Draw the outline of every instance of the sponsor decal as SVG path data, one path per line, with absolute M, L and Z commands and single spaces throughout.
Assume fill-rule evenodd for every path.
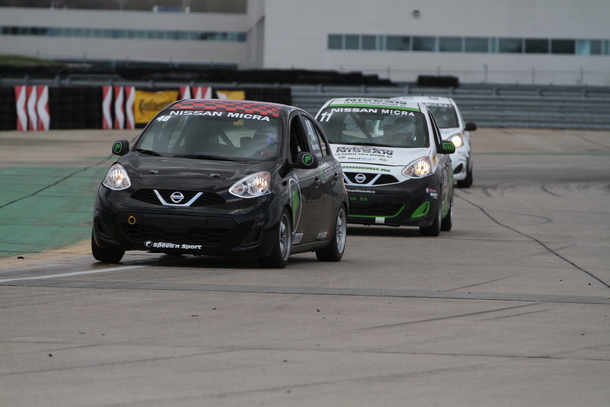
M 329 237 L 329 232 L 327 231 L 323 231 L 325 232 L 321 232 L 317 235 L 316 239 L 320 240 L 322 239 L 326 239 L 328 235 Z
M 200 116 L 221 117 L 225 117 L 235 119 L 246 119 L 262 121 L 270 121 L 269 117 L 264 115 L 248 113 L 230 112 L 220 111 L 198 110 L 172 110 L 166 115 L 160 116 L 156 119 L 159 121 L 165 121 L 169 120 L 173 116 Z
M 116 154 L 120 152 L 122 148 L 122 143 L 119 141 L 117 141 L 113 146 L 113 152 Z
M 427 193 L 433 198 L 437 198 L 438 195 L 436 190 L 430 188 L 426 188 L 426 193 Z
M 160 242 L 146 241 L 144 246 L 148 248 L 159 249 L 169 249 L 192 250 L 198 250 L 202 249 L 202 245 L 184 244 L 179 244 L 167 242 Z
M 293 244 L 299 244 L 303 237 L 303 233 L 296 233 L 293 237 Z
M 314 161 L 313 156 L 308 154 L 304 154 L 302 157 L 302 161 L 304 165 L 310 166 L 313 162 Z
M 381 172 L 385 172 L 389 173 L 392 172 L 388 169 L 384 168 L 371 167 L 365 166 L 357 166 L 347 165 L 342 167 L 345 170 L 349 169 L 358 170 L 367 170 Z
M 293 230 L 296 231 L 299 225 L 300 221 L 302 208 L 301 193 L 300 188 L 298 184 L 298 180 L 291 178 L 289 181 L 288 186 L 290 201 L 290 206 L 292 209 L 292 216 Z M 292 241 L 294 241 L 296 234 L 295 234 Z
M 395 152 L 392 149 L 376 147 L 360 146 L 338 146 L 335 153 L 336 155 L 351 156 L 370 157 L 391 158 Z
M 350 193 L 360 193 L 375 194 L 376 192 L 371 190 L 367 190 L 349 189 L 348 187 L 347 192 Z

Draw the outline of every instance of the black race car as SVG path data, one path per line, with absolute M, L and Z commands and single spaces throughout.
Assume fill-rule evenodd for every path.
M 318 123 L 304 110 L 290 106 L 260 102 L 211 100 L 182 100 L 169 105 L 159 112 L 130 147 L 127 139 L 113 143 L 112 152 L 121 157 L 110 168 L 98 191 L 94 206 L 94 218 L 91 244 L 93 257 L 101 262 L 118 263 L 127 250 L 142 250 L 156 253 L 256 257 L 262 267 L 285 267 L 291 254 L 315 250 L 318 260 L 339 262 L 345 250 L 348 201 L 341 166 L 332 153 L 328 142 Z

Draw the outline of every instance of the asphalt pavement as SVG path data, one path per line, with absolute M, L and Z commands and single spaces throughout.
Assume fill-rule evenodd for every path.
M 417 229 L 349 226 L 346 254 L 340 263 L 320 263 L 312 253 L 292 256 L 286 270 L 259 269 L 254 261 L 206 256 L 194 257 L 128 252 L 120 265 L 104 265 L 93 260 L 89 247 L 93 194 L 113 159 L 109 151 L 115 139 L 133 139 L 138 131 L 102 131 L 0 132 L 0 356 L 0 406 L 337 406 L 462 406 L 595 407 L 609 404 L 610 392 L 610 132 L 597 131 L 482 128 L 474 132 L 475 168 L 473 187 L 456 190 L 454 229 L 433 238 L 420 237 Z

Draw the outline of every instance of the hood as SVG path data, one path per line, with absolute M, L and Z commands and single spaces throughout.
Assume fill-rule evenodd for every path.
M 349 145 L 337 144 L 331 144 L 333 155 L 342 163 L 350 163 L 369 164 L 393 166 L 404 166 L 419 158 L 429 155 L 429 148 L 400 148 L 376 146 Z
M 251 162 L 219 161 L 170 157 L 139 156 L 131 153 L 119 160 L 120 164 L 126 169 L 130 177 L 141 180 L 142 184 L 151 188 L 183 188 L 201 190 L 215 190 L 226 189 L 245 176 L 261 171 L 269 171 L 275 166 L 276 162 Z

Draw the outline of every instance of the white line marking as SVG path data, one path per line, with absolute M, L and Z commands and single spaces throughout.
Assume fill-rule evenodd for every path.
M 94 270 L 89 270 L 83 271 L 58 274 L 38 276 L 26 277 L 7 279 L 0 279 L 0 284 L 10 282 L 28 280 L 35 280 L 57 278 L 73 276 L 92 274 L 102 273 L 114 271 L 119 271 L 137 268 L 141 268 L 145 266 L 124 266 L 126 267 L 109 268 Z

